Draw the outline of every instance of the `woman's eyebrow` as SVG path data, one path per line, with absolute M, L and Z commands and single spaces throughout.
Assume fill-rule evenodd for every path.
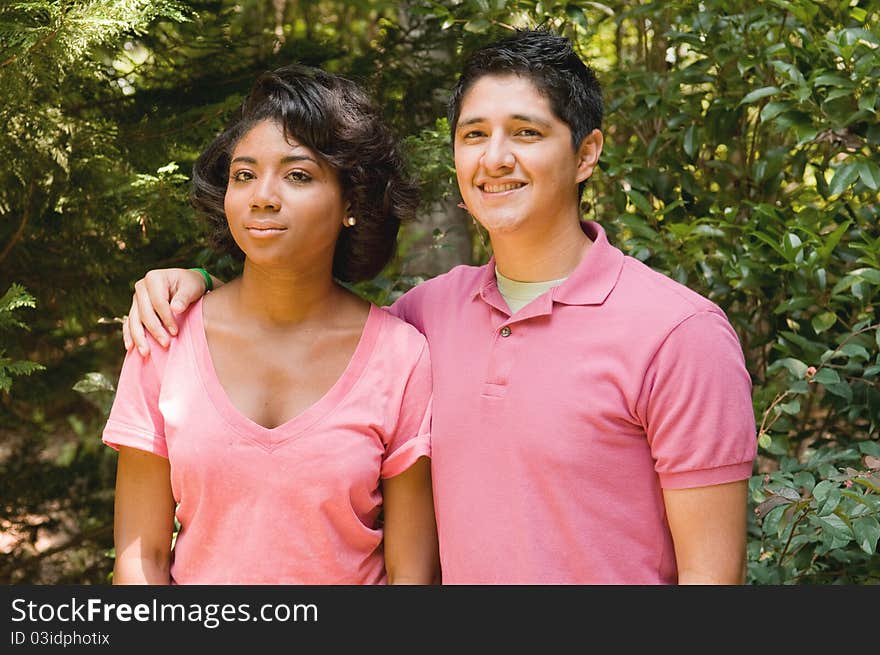
M 317 166 L 318 162 L 314 158 L 307 155 L 291 155 L 280 158 L 281 163 L 288 163 L 302 161 L 309 161 L 315 163 Z M 255 158 L 248 156 L 237 156 L 230 163 L 235 163 L 240 162 L 254 164 L 258 163 Z

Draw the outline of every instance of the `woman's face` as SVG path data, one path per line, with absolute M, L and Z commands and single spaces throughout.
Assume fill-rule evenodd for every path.
M 315 265 L 331 267 L 336 241 L 349 205 L 344 199 L 336 172 L 313 151 L 292 138 L 286 139 L 281 125 L 275 121 L 266 120 L 256 124 L 239 140 L 232 153 L 224 207 L 230 231 L 235 241 L 252 263 L 311 271 Z

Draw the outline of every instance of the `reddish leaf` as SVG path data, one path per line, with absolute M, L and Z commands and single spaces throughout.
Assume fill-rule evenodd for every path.
M 873 456 L 869 455 L 865 455 L 863 459 L 864 465 L 868 468 L 875 470 L 880 469 L 880 458 Z
M 762 518 L 774 508 L 778 506 L 791 503 L 793 501 L 778 495 L 774 495 L 772 496 L 755 507 L 754 512 L 758 518 Z

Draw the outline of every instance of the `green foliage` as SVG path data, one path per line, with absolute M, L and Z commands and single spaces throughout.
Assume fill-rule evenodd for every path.
M 227 280 L 237 271 L 235 263 L 212 252 L 186 201 L 194 157 L 234 110 L 256 73 L 292 61 L 324 66 L 364 82 L 373 92 L 404 139 L 427 205 L 457 201 L 444 107 L 463 53 L 518 26 L 550 25 L 567 35 L 598 70 L 606 97 L 605 149 L 584 198 L 587 217 L 599 220 L 622 249 L 710 297 L 725 310 L 741 338 L 750 372 L 760 449 L 751 491 L 748 581 L 754 584 L 877 583 L 878 486 L 880 239 L 880 123 L 877 119 L 880 66 L 880 13 L 872 0 L 735 3 L 719 0 L 631 3 L 504 0 L 308 2 L 202 0 L 187 2 L 21 0 L 0 5 L 0 156 L 9 171 L 0 190 L 0 288 L 10 288 L 0 305 L 0 331 L 16 335 L 0 356 L 0 414 L 9 446 L 0 455 L 0 496 L 16 544 L 0 571 L 1 580 L 107 580 L 114 455 L 99 440 L 123 353 L 116 318 L 128 309 L 132 282 L 150 267 L 201 265 Z M 383 305 L 424 278 L 399 274 L 408 261 L 462 225 L 438 225 L 427 244 L 404 229 L 397 259 L 375 279 L 353 288 Z M 55 550 L 38 550 L 39 535 L 66 527 L 71 537 Z M 63 574 L 47 566 L 48 552 L 72 552 Z M 473 231 L 473 263 L 489 255 Z M 21 384 L 10 380 L 39 366 L 47 370 Z M 16 312 L 29 307 L 28 331 Z
M 880 446 L 873 441 L 860 443 L 858 448 L 842 448 L 825 445 L 810 449 L 803 462 L 783 455 L 779 470 L 752 479 L 750 487 L 756 515 L 761 522 L 760 537 L 749 544 L 750 572 L 754 582 L 761 584 L 825 583 L 844 584 L 877 584 L 880 580 L 880 565 L 876 556 L 880 529 Z
M 13 283 L 0 300 L 0 333 L 9 332 L 13 328 L 28 329 L 26 324 L 17 318 L 16 310 L 25 307 L 33 308 L 36 306 L 35 299 L 20 285 Z M 0 346 L 0 391 L 7 392 L 11 389 L 13 376 L 29 375 L 35 371 L 42 370 L 43 366 L 35 362 L 14 360 L 6 356 L 6 349 Z
M 455 171 L 452 155 L 449 125 L 446 117 L 437 119 L 433 126 L 424 128 L 417 134 L 406 137 L 403 141 L 411 176 L 422 182 L 421 191 L 421 203 L 428 204 L 446 199 L 455 193 L 456 186 Z

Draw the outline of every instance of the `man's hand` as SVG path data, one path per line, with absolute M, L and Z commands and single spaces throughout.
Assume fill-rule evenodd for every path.
M 171 336 L 176 336 L 178 330 L 174 316 L 180 313 L 206 293 L 205 280 L 199 272 L 178 268 L 149 270 L 144 277 L 135 283 L 135 292 L 129 313 L 123 321 L 123 339 L 126 350 L 136 346 L 143 357 L 149 353 L 149 347 L 145 332 L 146 329 L 164 348 L 168 346 Z M 212 276 L 215 289 L 223 283 Z

